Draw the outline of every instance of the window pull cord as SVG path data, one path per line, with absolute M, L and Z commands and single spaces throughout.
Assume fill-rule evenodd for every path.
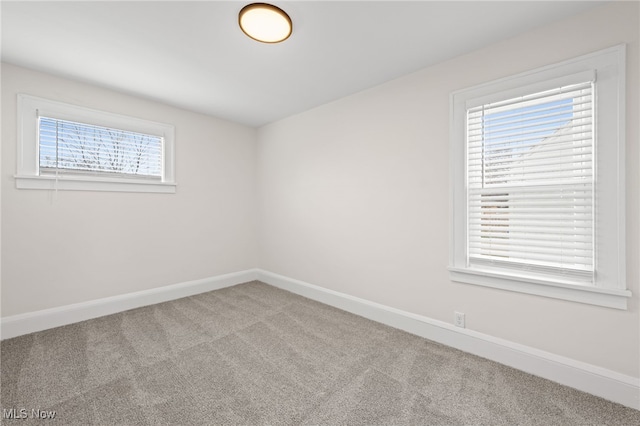
M 53 201 L 57 201 L 58 195 L 58 190 L 59 174 L 59 170 L 57 166 L 56 169 L 54 185 L 54 194 Z

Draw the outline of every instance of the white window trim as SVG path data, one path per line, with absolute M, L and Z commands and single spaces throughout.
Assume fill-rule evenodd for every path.
M 174 156 L 174 126 L 122 115 L 110 113 L 41 98 L 24 94 L 18 94 L 17 135 L 17 162 L 16 187 L 20 189 L 75 190 L 131 192 L 176 193 Z M 90 175 L 63 175 L 55 176 L 39 174 L 38 115 L 64 120 L 74 121 L 163 137 L 163 172 L 161 181 L 152 181 L 141 179 L 98 176 Z
M 622 44 L 604 50 L 513 76 L 454 92 L 450 97 L 450 174 L 451 195 L 450 252 L 449 269 L 451 281 L 489 287 L 619 309 L 627 309 L 627 301 L 632 295 L 626 286 L 625 211 L 625 61 L 626 45 Z M 486 101 L 496 93 L 518 96 L 523 93 L 517 93 L 524 87 L 532 88 L 569 75 L 591 71 L 596 71 L 596 97 L 598 116 L 595 127 L 598 154 L 596 161 L 596 278 L 593 286 L 583 285 L 562 279 L 533 277 L 523 273 L 496 270 L 469 266 L 467 259 L 467 213 L 465 116 L 467 108 L 471 105 Z M 602 144 L 608 144 L 607 149 L 598 149 Z

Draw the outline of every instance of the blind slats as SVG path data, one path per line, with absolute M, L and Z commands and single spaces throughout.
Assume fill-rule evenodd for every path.
M 497 239 L 506 239 L 508 238 L 520 243 L 530 241 L 533 245 L 537 241 L 541 241 L 545 244 L 554 244 L 558 245 L 573 244 L 578 243 L 580 244 L 587 243 L 593 242 L 590 236 L 585 236 L 572 238 L 570 241 L 564 241 L 561 234 L 554 240 L 550 242 L 549 236 L 555 234 L 548 233 L 544 234 L 540 233 L 516 232 L 509 231 L 501 232 L 491 232 L 487 231 L 480 237 L 471 238 L 470 242 L 481 242 L 482 238 L 493 237 Z
M 79 173 L 119 175 L 123 177 L 132 176 L 155 179 L 162 179 L 163 137 L 122 130 L 40 116 L 39 121 L 39 168 L 41 174 L 56 173 Z
M 592 146 L 590 137 L 584 138 L 575 137 L 586 133 L 582 131 L 576 131 L 573 135 L 566 132 L 561 136 L 557 136 L 552 140 L 547 140 L 545 147 L 545 151 L 549 152 L 555 150 L 574 149 L 588 147 Z M 491 151 L 496 151 L 493 156 L 510 156 L 514 154 L 513 150 L 509 150 L 509 143 L 504 143 L 499 147 L 490 147 L 483 144 L 481 138 L 475 143 L 469 143 L 469 153 L 472 154 L 484 153 L 485 158 L 489 156 Z M 539 146 L 540 138 L 531 138 L 530 142 L 522 141 L 518 144 L 516 153 L 524 150 Z
M 511 122 L 515 125 L 508 126 L 505 124 L 495 125 L 494 127 L 484 126 L 480 126 L 480 129 L 474 133 L 470 127 L 469 131 L 469 135 L 472 140 L 474 137 L 487 138 L 491 137 L 493 138 L 508 139 L 512 137 L 521 135 L 524 133 L 532 133 L 536 134 L 556 129 L 558 124 L 564 124 L 568 122 L 575 123 L 577 125 L 584 126 L 587 119 L 591 122 L 591 114 L 585 115 L 573 115 L 573 118 L 568 119 L 566 112 L 555 116 L 553 120 L 531 119 L 518 122 Z
M 468 262 L 485 265 L 489 262 L 507 263 L 517 268 L 572 271 L 581 276 L 586 272 L 593 274 L 594 217 L 593 198 L 594 160 L 593 137 L 593 83 L 587 82 L 467 109 L 467 118 Z
M 480 225 L 476 223 L 468 228 L 478 234 L 481 228 L 483 232 L 483 236 L 490 237 L 493 232 L 502 236 L 506 232 L 517 236 L 521 234 L 535 235 L 546 238 L 555 238 L 556 235 L 569 234 L 574 235 L 577 228 L 587 228 L 586 224 L 580 225 L 562 224 L 558 223 L 554 224 L 548 224 L 533 226 L 525 226 L 511 225 L 508 227 L 509 231 L 505 231 L 505 226 L 494 226 L 490 224 L 484 224 Z M 585 236 L 581 238 L 589 238 L 593 242 L 592 238 Z
M 564 148 L 560 147 L 551 151 L 545 149 L 545 153 L 541 153 L 536 156 L 536 160 L 532 160 L 526 163 L 543 163 L 541 160 L 554 159 L 562 162 L 566 162 L 566 159 L 558 160 L 562 157 L 574 157 L 578 155 L 573 148 Z M 510 164 L 509 159 L 510 158 L 499 157 L 485 158 L 484 167 L 487 168 L 507 165 Z M 582 147 L 581 155 L 586 155 L 585 159 L 590 161 L 593 153 L 590 146 Z M 482 162 L 476 161 L 469 164 L 470 168 L 482 167 Z
M 587 263 L 571 256 L 561 257 L 554 254 L 550 254 L 528 253 L 524 252 L 518 253 L 512 253 L 490 250 L 485 250 L 481 253 L 472 253 L 482 259 L 490 259 L 500 261 L 508 261 L 511 263 L 518 263 L 524 266 L 530 267 L 538 265 L 553 266 L 557 268 L 569 270 L 573 269 L 584 270 L 590 270 L 592 266 L 591 262 Z M 544 263 L 533 262 L 535 261 L 544 261 Z M 562 266 L 556 266 L 559 262 Z M 585 260 L 590 258 L 581 258 Z
M 592 89 L 591 88 L 592 84 L 590 80 L 586 82 L 565 86 L 550 90 L 515 98 L 483 105 L 473 108 L 469 108 L 468 112 L 480 112 L 484 110 L 496 112 L 501 111 L 517 111 L 519 114 L 518 106 L 545 105 L 546 107 L 550 106 L 549 102 L 557 100 L 558 96 L 566 95 L 565 97 L 573 99 L 582 96 L 591 96 Z
M 530 121 L 551 117 L 555 117 L 566 114 L 562 106 L 546 107 L 527 111 L 532 118 L 522 120 L 523 113 L 504 114 L 498 119 L 493 120 L 483 117 L 482 111 L 470 115 L 470 120 L 468 128 L 471 130 L 496 127 L 502 125 Z M 591 114 L 591 99 L 573 102 L 573 112 Z M 535 118 L 534 113 L 540 116 Z
M 579 125 L 580 128 L 564 128 L 562 134 L 549 135 L 550 132 L 543 132 L 548 135 L 542 135 L 538 133 L 521 133 L 522 136 L 509 138 L 497 138 L 487 139 L 486 136 L 478 135 L 477 140 L 471 139 L 471 143 L 476 142 L 483 149 L 480 151 L 489 150 L 498 150 L 515 149 L 517 154 L 523 152 L 525 147 L 525 143 L 529 143 L 529 148 L 536 147 L 540 147 L 541 140 L 546 140 L 545 146 L 554 141 L 546 136 L 565 136 L 567 140 L 575 135 L 579 136 L 591 133 L 592 123 Z

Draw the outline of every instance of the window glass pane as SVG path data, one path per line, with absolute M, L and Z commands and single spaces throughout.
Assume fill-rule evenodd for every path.
M 470 263 L 482 263 L 557 273 L 557 268 L 592 279 L 594 266 L 593 203 L 593 139 L 592 122 L 593 110 L 591 81 L 472 108 L 467 111 L 468 187 L 469 224 L 468 257 Z
M 114 174 L 124 177 L 129 176 L 139 178 L 162 179 L 162 158 L 163 138 L 157 136 L 44 117 L 39 118 L 39 169 L 41 174 L 61 172 L 88 174 Z

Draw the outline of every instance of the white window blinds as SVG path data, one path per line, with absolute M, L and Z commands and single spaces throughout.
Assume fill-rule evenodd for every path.
M 594 262 L 594 179 L 593 83 L 588 81 L 467 109 L 467 133 L 468 261 L 470 265 L 494 265 L 544 273 L 548 272 L 568 274 L 586 281 L 593 280 Z
M 39 159 L 39 171 L 41 175 L 61 173 L 108 175 L 119 177 L 131 177 L 158 180 L 162 180 L 163 137 L 69 121 L 41 116 L 38 121 Z

